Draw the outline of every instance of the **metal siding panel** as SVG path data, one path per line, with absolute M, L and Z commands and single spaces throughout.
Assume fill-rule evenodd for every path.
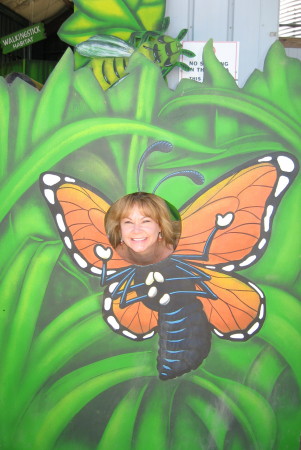
M 211 0 L 210 2 L 203 0 L 195 0 L 194 17 L 193 27 L 194 31 L 194 40 L 206 41 L 212 38 L 217 41 L 223 41 L 227 40 L 228 32 L 228 0 Z
M 262 70 L 264 61 L 268 50 L 277 37 L 279 10 L 279 0 L 237 0 L 211 0 L 210 4 L 207 0 L 167 0 L 166 15 L 171 17 L 171 25 L 168 33 L 173 36 L 177 35 L 180 29 L 188 27 L 189 31 L 186 40 L 205 41 L 212 38 L 216 41 L 232 40 L 240 42 L 240 50 L 239 77 L 238 82 L 239 86 L 243 86 L 251 74 L 256 69 Z M 174 69 L 172 76 L 172 81 L 170 85 L 174 87 L 177 81 L 177 73 Z
M 240 42 L 240 55 L 239 78 L 239 85 L 243 86 L 253 71 L 256 69 L 262 70 L 266 55 L 270 47 L 277 38 L 278 21 L 279 7 L 278 0 L 253 0 L 251 4 L 248 0 L 244 0 L 235 3 L 234 20 L 234 29 L 233 38 Z
M 301 60 L 301 48 L 285 48 L 285 53 L 286 51 L 287 56 L 295 58 Z

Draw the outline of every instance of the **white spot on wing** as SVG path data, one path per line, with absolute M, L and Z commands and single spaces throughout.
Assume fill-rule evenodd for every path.
M 204 266 L 209 269 L 216 269 L 216 266 L 212 265 L 211 266 L 209 265 Z
M 52 186 L 60 182 L 61 181 L 61 177 L 57 175 L 49 173 L 43 176 L 43 183 L 48 186 Z
M 262 298 L 264 298 L 264 294 L 263 293 L 258 287 L 259 286 L 257 286 L 251 282 L 248 282 L 249 285 L 259 294 L 260 298 L 264 299 Z
M 108 298 L 105 298 L 104 303 L 104 308 L 107 312 L 108 311 L 111 309 L 112 302 L 112 299 L 110 297 L 106 297 Z
M 263 238 L 260 242 L 259 241 L 258 247 L 260 250 L 266 245 L 267 241 L 267 240 Z
M 137 339 L 137 336 L 132 333 L 128 332 L 130 331 L 124 330 L 123 329 L 122 334 L 123 334 L 128 337 L 132 339 Z
M 54 193 L 51 189 L 45 189 L 44 191 L 44 195 L 48 202 L 53 205 L 55 204 L 55 200 Z
M 251 256 L 246 259 L 246 260 L 239 264 L 239 266 L 244 267 L 249 265 L 253 263 L 256 259 L 256 255 L 251 255 Z
M 90 270 L 91 270 L 91 272 L 97 275 L 102 275 L 102 269 L 100 269 L 94 266 L 92 266 Z
M 258 162 L 268 162 L 272 160 L 272 157 L 271 156 L 267 156 L 265 157 L 264 157 L 260 159 L 258 159 Z
M 152 332 L 148 334 L 143 336 L 143 339 L 147 339 L 152 337 L 153 335 L 154 337 L 154 331 L 152 331 Z
M 66 182 L 70 182 L 74 183 L 75 181 L 76 180 L 70 177 L 67 176 L 64 178 Z
M 56 217 L 56 221 L 59 228 L 61 232 L 65 232 L 66 231 L 66 227 L 62 216 L 61 214 L 57 214 Z
M 294 170 L 295 166 L 294 161 L 290 158 L 288 156 L 282 155 L 280 156 L 278 156 L 277 160 L 280 167 L 283 172 L 291 172 Z
M 68 249 L 71 249 L 72 248 L 72 244 L 70 238 L 67 236 L 65 236 L 64 239 L 65 245 L 66 245 Z
M 275 197 L 278 197 L 289 184 L 289 178 L 287 176 L 282 175 L 279 179 L 277 185 L 275 193 Z
M 116 270 L 109 270 L 108 272 L 107 270 L 107 275 L 112 275 L 116 273 Z
M 97 255 L 100 258 L 106 260 L 106 259 L 110 259 L 112 255 L 112 251 L 110 247 L 109 247 L 106 249 L 101 245 L 100 244 L 95 247 L 95 251 Z
M 239 339 L 237 340 L 241 339 L 244 339 L 244 334 L 240 333 L 233 333 L 235 334 L 231 334 L 230 337 L 230 338 L 235 339 Z
M 228 227 L 232 222 L 234 218 L 234 214 L 231 212 L 229 212 L 224 215 L 218 214 L 217 213 L 216 219 L 216 223 L 218 227 L 224 228 Z
M 260 308 L 259 319 L 262 320 L 264 316 L 265 311 L 265 307 L 263 303 Z
M 229 265 L 222 267 L 222 270 L 229 272 L 234 270 L 235 266 L 232 264 L 233 265 Z
M 145 283 L 148 287 L 149 286 L 154 282 L 154 278 L 153 274 L 154 276 L 153 272 L 149 272 L 149 273 L 145 281 Z
M 106 320 L 107 320 L 108 323 L 113 329 L 118 330 L 120 329 L 120 325 L 119 324 L 115 318 L 116 317 L 110 316 L 108 316 Z
M 79 254 L 75 253 L 74 252 L 73 256 L 78 265 L 82 268 L 86 268 L 88 265 L 87 263 Z
M 271 205 L 270 204 L 267 208 L 266 214 L 264 218 L 264 228 L 265 232 L 268 232 L 270 229 L 270 219 L 273 213 L 274 209 L 275 208 Z
M 114 282 L 116 283 L 112 283 L 109 287 L 109 292 L 112 293 L 113 293 L 118 284 L 118 282 Z
M 225 336 L 224 335 L 224 334 L 220 332 L 216 329 L 213 330 L 215 334 L 221 337 Z
M 251 328 L 246 332 L 250 335 L 254 334 L 259 327 L 259 322 L 255 322 Z

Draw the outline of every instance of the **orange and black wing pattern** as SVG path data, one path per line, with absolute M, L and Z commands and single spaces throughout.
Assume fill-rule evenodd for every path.
M 105 198 L 102 194 L 98 193 L 87 185 L 72 178 L 55 172 L 48 172 L 42 174 L 40 178 L 40 184 L 41 190 L 47 202 L 59 231 L 60 235 L 65 247 L 73 261 L 83 270 L 91 274 L 98 276 L 102 276 L 104 263 L 106 266 L 107 274 L 113 273 L 114 270 L 127 266 L 127 262 L 121 259 L 111 246 L 106 235 L 104 227 L 104 217 L 110 205 L 109 200 Z
M 231 277 L 230 273 L 236 270 L 241 270 L 257 262 L 262 255 L 268 244 L 271 232 L 272 222 L 277 208 L 282 197 L 294 179 L 298 171 L 298 163 L 292 155 L 275 153 L 252 161 L 224 176 L 199 193 L 181 208 L 182 232 L 175 256 L 197 270 L 201 269 L 208 277 L 206 284 L 215 297 L 196 296 L 202 302 L 204 311 L 215 334 L 222 338 L 237 340 L 247 340 L 261 328 L 265 315 L 265 301 L 263 293 L 257 286 L 237 274 Z
M 260 329 L 265 318 L 265 300 L 264 295 L 260 289 L 254 284 L 243 278 L 207 269 L 203 269 L 206 274 L 210 276 L 210 280 L 206 282 L 209 289 L 216 295 L 216 299 L 201 297 L 196 297 L 201 301 L 205 313 L 214 333 L 221 338 L 233 340 L 247 340 Z
M 240 270 L 258 261 L 267 246 L 275 213 L 281 199 L 298 172 L 298 164 L 293 156 L 283 153 L 275 153 L 252 161 L 227 174 L 196 195 L 180 209 L 182 224 L 182 234 L 175 253 L 179 254 L 195 256 L 208 254 L 203 260 L 206 265 L 220 268 L 225 271 Z M 210 249 L 205 249 L 211 236 Z
M 158 320 L 158 312 L 153 310 L 148 307 L 141 301 L 136 300 L 140 295 L 134 290 L 126 292 L 126 298 L 125 302 L 129 305 L 125 307 L 121 307 L 123 287 L 121 287 L 121 293 L 117 296 L 111 295 L 112 288 L 109 287 L 106 291 L 103 306 L 103 317 L 108 324 L 115 332 L 133 340 L 141 341 L 152 337 L 157 332 Z M 130 303 L 132 299 L 134 302 Z

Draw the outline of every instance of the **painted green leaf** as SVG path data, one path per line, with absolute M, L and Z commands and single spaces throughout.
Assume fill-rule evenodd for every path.
M 165 10 L 165 0 L 145 0 L 137 2 L 136 0 L 110 0 L 110 2 L 103 0 L 96 2 L 90 2 L 79 0 L 75 0 L 75 13 L 63 24 L 58 33 L 60 38 L 64 41 L 73 46 L 97 34 L 102 34 L 113 35 L 125 40 L 129 39 L 131 33 L 135 31 L 156 30 L 160 30 Z
M 243 91 L 256 97 L 273 104 L 290 116 L 290 118 L 300 124 L 301 108 L 299 99 L 300 91 L 301 63 L 299 60 L 287 57 L 284 48 L 278 40 L 271 47 L 266 57 L 264 68 L 263 72 L 255 71 L 250 77 L 244 86 Z

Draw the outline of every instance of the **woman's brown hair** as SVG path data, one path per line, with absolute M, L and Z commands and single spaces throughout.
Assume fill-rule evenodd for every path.
M 137 192 L 135 193 L 129 194 L 121 198 L 111 205 L 105 216 L 105 228 L 110 242 L 114 249 L 121 243 L 121 230 L 120 223 L 122 218 L 126 217 L 134 206 L 138 206 L 142 210 L 144 214 L 157 222 L 161 229 L 162 240 L 165 245 L 170 245 L 175 249 L 180 236 L 181 226 L 180 217 L 178 213 L 175 214 L 175 207 L 171 209 L 167 202 L 157 195 L 143 192 Z M 176 215 L 176 220 L 172 219 L 174 215 Z

